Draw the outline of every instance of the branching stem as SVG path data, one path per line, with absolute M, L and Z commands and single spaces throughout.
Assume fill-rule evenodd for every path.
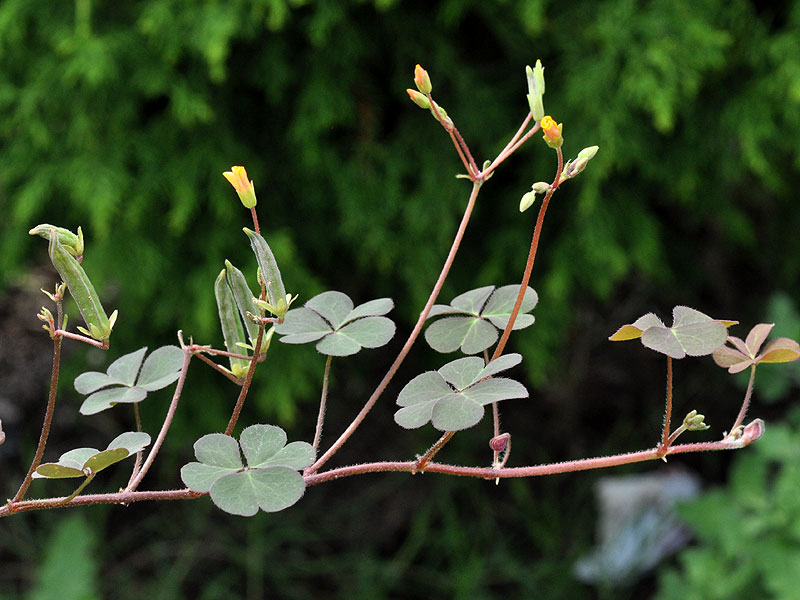
M 150 468 L 163 443 L 175 414 L 180 399 L 187 375 L 190 362 L 193 355 L 187 348 L 183 348 L 184 358 L 181 370 L 173 396 L 159 434 L 150 451 L 147 458 L 141 468 L 135 476 L 129 483 L 126 489 L 127 492 L 135 491 Z
M 244 382 L 242 386 L 230 419 L 225 431 L 225 435 L 231 435 L 236 424 L 251 385 L 257 363 L 264 335 L 264 324 L 259 326 L 257 338 L 254 347 L 253 357 L 248 357 L 250 360 L 250 365 Z
M 416 324 L 400 352 L 379 384 L 356 417 L 330 448 L 312 465 L 308 468 L 307 473 L 314 473 L 336 453 L 360 425 L 384 391 L 394 376 L 415 342 L 420 333 L 429 313 L 439 294 L 457 253 L 468 224 L 481 186 L 480 182 L 473 182 L 472 190 L 459 227 L 443 267 L 426 304 L 422 311 Z

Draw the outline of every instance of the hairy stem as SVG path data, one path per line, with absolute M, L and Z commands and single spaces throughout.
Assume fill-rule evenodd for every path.
M 512 139 L 489 166 L 483 171 L 482 176 L 486 178 L 504 161 L 520 147 L 533 135 L 540 129 L 540 124 L 538 121 L 523 137 L 519 137 L 524 129 L 529 123 L 532 117 L 529 113 L 519 130 Z
M 59 376 L 62 338 L 57 336 L 52 339 L 54 344 L 53 363 L 51 372 L 50 389 L 44 419 L 37 448 L 33 459 L 29 469 L 19 489 L 11 502 L 18 502 L 23 498 L 31 483 L 33 474 L 40 464 L 44 453 L 52 421 L 56 399 Z
M 260 229 L 257 214 L 255 207 L 256 206 L 254 206 L 250 208 L 250 210 L 254 227 L 254 231 L 259 234 L 260 234 Z
M 69 502 L 79 495 L 81 491 L 83 491 L 93 479 L 95 475 L 94 472 L 86 477 L 84 481 L 78 486 L 72 494 L 64 499 L 63 503 L 65 504 Z
M 662 439 L 659 451 L 665 454 L 670 442 L 670 431 L 672 406 L 673 372 L 672 357 L 667 355 L 667 377 L 666 390 L 665 413 L 664 419 Z
M 332 356 L 329 355 L 327 358 L 324 371 L 320 405 L 313 443 L 314 456 L 316 456 L 318 451 L 321 438 L 325 415 L 326 407 L 327 392 L 329 380 L 329 373 L 332 360 Z
M 659 459 L 658 447 L 631 453 L 522 467 L 507 468 L 475 467 L 430 463 L 426 465 L 425 472 L 480 478 L 489 480 L 496 479 L 532 477 L 612 467 Z M 114 493 L 78 496 L 67 502 L 65 497 L 12 502 L 0 508 L 0 518 L 21 512 L 63 507 L 96 504 L 127 504 L 140 501 L 161 500 L 187 500 L 207 495 L 183 489 L 139 492 L 130 490 Z M 304 475 L 306 485 L 313 485 L 352 476 L 381 472 L 417 472 L 416 461 L 394 462 L 387 461 L 360 464 L 338 468 L 320 473 Z M 750 442 L 722 441 L 678 445 L 668 448 L 667 455 L 705 451 L 735 450 L 747 446 Z
M 558 185 L 563 168 L 563 154 L 559 147 L 557 153 L 558 163 L 556 175 L 550 189 L 545 196 L 539 210 L 530 247 L 529 253 L 516 301 L 508 322 L 491 358 L 493 360 L 501 356 L 509 338 L 521 306 L 530 279 L 533 266 L 536 256 L 545 215 L 551 198 Z M 438 442 L 432 446 L 418 462 L 421 467 L 430 462 L 435 455 L 449 440 L 454 432 L 446 432 Z
M 757 365 L 753 364 L 751 367 L 751 371 L 745 396 L 741 409 L 729 433 L 733 434 L 742 424 L 746 415 L 752 395 L 754 384 L 754 379 Z
M 538 213 L 527 260 L 516 301 L 508 322 L 492 356 L 492 361 L 502 355 L 514 325 L 527 289 L 530 279 L 537 252 L 546 212 L 553 194 L 557 188 L 560 180 L 563 168 L 563 157 L 562 150 L 557 148 L 557 158 L 558 162 L 556 175 L 550 189 L 544 197 Z
M 161 429 L 158 436 L 151 449 L 146 460 L 137 474 L 129 483 L 125 492 L 131 492 L 135 490 L 149 470 L 163 443 L 175 414 L 179 400 L 181 396 L 187 375 L 190 362 L 193 355 L 187 348 L 183 348 L 184 358 L 179 378 L 170 404 Z
M 256 341 L 254 347 L 254 351 L 247 374 L 227 427 L 224 433 L 227 435 L 231 435 L 236 424 L 251 385 L 260 350 L 264 335 L 264 324 L 260 325 Z
M 142 461 L 143 451 L 138 451 L 136 455 L 134 466 L 128 483 L 128 487 L 132 483 L 139 471 Z M 138 403 L 133 403 L 133 407 L 137 432 L 141 432 L 141 421 L 139 407 Z
M 243 379 L 238 378 L 226 369 L 219 365 L 209 358 L 205 356 L 201 353 L 196 353 L 195 356 L 203 362 L 207 364 L 234 383 L 240 387 L 243 383 Z
M 419 335 L 430 311 L 437 298 L 446 279 L 464 235 L 468 224 L 481 186 L 480 182 L 473 182 L 472 190 L 467 205 L 457 232 L 443 267 L 426 304 L 422 311 L 416 324 L 400 352 L 379 384 L 356 417 L 336 441 L 306 472 L 314 473 L 334 455 L 360 425 L 385 390 L 409 352 Z

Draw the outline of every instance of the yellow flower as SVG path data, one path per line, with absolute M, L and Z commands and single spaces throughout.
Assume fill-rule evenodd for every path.
M 544 134 L 544 140 L 551 148 L 560 148 L 563 143 L 563 135 L 562 137 L 563 124 L 558 124 L 551 116 L 547 115 L 541 119 L 541 128 Z
M 244 166 L 233 166 L 230 171 L 223 173 L 224 177 L 229 181 L 234 188 L 243 204 L 247 208 L 252 208 L 257 204 L 257 200 L 255 194 L 253 181 L 249 180 Z

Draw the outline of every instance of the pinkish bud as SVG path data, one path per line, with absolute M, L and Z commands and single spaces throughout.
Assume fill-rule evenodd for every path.
M 492 438 L 489 442 L 489 445 L 492 450 L 496 452 L 502 452 L 506 449 L 508 441 L 510 434 L 504 433 Z
M 761 419 L 756 419 L 744 427 L 741 437 L 741 441 L 743 445 L 747 445 L 761 438 L 765 431 L 765 422 Z

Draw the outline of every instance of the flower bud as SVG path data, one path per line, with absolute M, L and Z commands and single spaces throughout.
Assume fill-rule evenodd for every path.
M 418 90 L 424 94 L 430 94 L 432 90 L 432 84 L 427 71 L 418 64 L 415 66 L 414 79 L 415 84 Z
M 523 212 L 532 206 L 535 201 L 536 197 L 536 193 L 534 191 L 530 191 L 523 195 L 520 201 L 519 210 Z
M 501 452 L 505 450 L 507 445 L 508 435 L 506 434 L 501 434 L 501 435 L 494 437 L 490 440 L 489 445 L 492 450 L 496 452 Z
M 223 173 L 224 177 L 231 183 L 238 195 L 243 205 L 247 208 L 252 208 L 256 206 L 257 202 L 255 194 L 253 181 L 249 180 L 244 166 L 233 166 L 231 171 Z
M 696 410 L 693 410 L 687 414 L 683 422 L 684 427 L 689 431 L 700 431 L 709 429 L 709 426 L 704 423 L 704 415 L 698 414 Z
M 531 113 L 535 122 L 539 122 L 544 116 L 543 97 L 545 90 L 544 77 L 543 73 L 544 69 L 540 60 L 537 60 L 534 70 L 529 66 L 526 67 L 526 71 L 528 86 L 528 92 L 527 97 Z
M 763 419 L 756 419 L 743 428 L 741 439 L 745 446 L 759 439 L 763 436 L 765 429 L 765 425 Z
M 552 186 L 548 183 L 543 181 L 539 181 L 532 185 L 532 189 L 535 193 L 540 194 L 544 194 L 550 191 Z
M 431 105 L 429 99 L 423 94 L 415 90 L 407 89 L 406 91 L 411 99 L 415 104 L 421 108 L 426 109 L 430 109 Z
M 563 129 L 563 124 L 558 124 L 551 116 L 547 115 L 541 119 L 541 128 L 544 134 L 544 139 L 548 146 L 555 149 L 560 148 L 563 143 L 563 137 L 562 133 Z

